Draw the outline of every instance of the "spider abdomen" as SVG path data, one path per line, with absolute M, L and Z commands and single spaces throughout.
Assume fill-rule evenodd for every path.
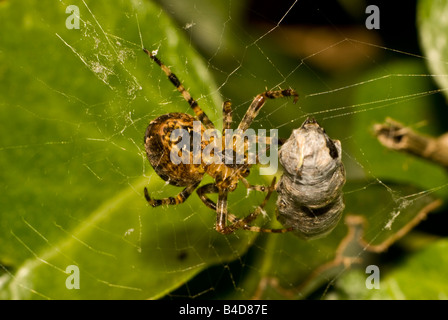
M 144 140 L 147 157 L 151 165 L 159 176 L 164 180 L 175 186 L 187 186 L 193 183 L 201 181 L 205 171 L 201 162 L 197 163 L 197 159 L 194 159 L 193 146 L 196 138 L 200 147 L 197 153 L 200 155 L 207 142 L 200 139 L 205 129 L 200 124 L 200 132 L 195 133 L 193 129 L 193 122 L 198 120 L 192 116 L 184 113 L 170 113 L 161 116 L 152 121 L 148 126 L 146 130 Z M 173 139 L 173 131 L 180 129 L 179 133 L 183 132 L 189 134 L 188 145 L 181 145 L 181 136 L 179 135 L 178 139 Z M 200 136 L 195 138 L 195 134 Z M 176 151 L 172 155 L 172 150 Z M 183 161 L 174 161 L 177 160 L 181 159 Z M 172 157 L 178 155 L 175 159 Z
M 345 170 L 341 160 L 341 145 L 339 141 L 330 139 L 323 129 L 319 126 L 315 120 L 308 120 L 298 129 L 294 130 L 291 136 L 282 146 L 279 154 L 280 162 L 285 170 L 277 186 L 278 198 L 277 202 L 278 214 L 278 219 L 286 228 L 292 228 L 294 233 L 302 238 L 309 239 L 322 237 L 329 233 L 337 224 L 341 218 L 344 207 L 342 189 L 345 183 Z

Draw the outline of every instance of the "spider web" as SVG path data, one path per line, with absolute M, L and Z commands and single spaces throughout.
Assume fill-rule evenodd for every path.
M 441 178 L 404 192 L 396 183 L 397 177 L 378 166 L 379 159 L 393 155 L 386 152 L 379 157 L 372 155 L 368 137 L 360 132 L 370 130 L 374 122 L 369 116 L 379 111 L 386 115 L 399 116 L 406 104 L 412 105 L 441 100 L 441 91 L 433 83 L 435 76 L 424 69 L 427 58 L 414 46 L 406 46 L 406 41 L 385 37 L 384 33 L 367 30 L 363 24 L 366 17 L 363 8 L 351 8 L 361 12 L 354 16 L 331 15 L 325 5 L 314 1 L 313 5 L 296 0 L 282 2 L 271 12 L 265 9 L 263 1 L 244 5 L 236 1 L 212 3 L 208 2 L 162 1 L 163 9 L 177 19 L 177 29 L 161 41 L 149 39 L 142 25 L 149 22 L 132 10 L 122 12 L 135 36 L 131 39 L 109 32 L 87 2 L 82 1 L 82 25 L 80 42 L 91 44 L 90 54 L 82 54 L 77 48 L 78 43 L 70 43 L 57 32 L 64 54 L 75 55 L 113 95 L 110 101 L 93 104 L 75 91 L 53 88 L 39 73 L 30 75 L 52 95 L 60 95 L 73 105 L 81 105 L 86 111 L 86 119 L 70 124 L 77 127 L 70 140 L 38 141 L 39 148 L 57 145 L 74 144 L 83 132 L 83 126 L 92 121 L 99 134 L 88 137 L 88 141 L 97 142 L 97 149 L 119 150 L 123 157 L 135 157 L 134 165 L 139 169 L 133 171 L 118 158 L 95 159 L 95 148 L 81 155 L 83 167 L 97 180 L 99 188 L 104 187 L 106 195 L 114 194 L 113 184 L 126 188 L 143 202 L 142 193 L 143 185 L 157 185 L 151 195 L 155 198 L 176 194 L 179 190 L 163 183 L 157 176 L 148 174 L 150 170 L 141 139 L 148 121 L 164 113 L 175 104 L 180 112 L 188 112 L 188 106 L 173 89 L 164 75 L 148 60 L 148 68 L 154 76 L 143 78 L 139 76 L 135 62 L 143 44 L 151 50 L 158 49 L 162 60 L 171 58 L 163 46 L 182 34 L 189 39 L 189 45 L 203 55 L 205 63 L 182 55 L 183 65 L 168 64 L 215 122 L 223 121 L 217 106 L 223 100 L 232 99 L 235 124 L 239 123 L 253 97 L 266 89 L 295 88 L 300 92 L 300 102 L 294 106 L 290 100 L 269 101 L 254 122 L 253 128 L 279 128 L 279 137 L 286 137 L 308 117 L 315 117 L 331 137 L 342 141 L 344 162 L 348 181 L 356 181 L 343 190 L 348 202 L 352 198 L 369 199 L 368 192 L 376 187 L 390 197 L 390 202 L 369 213 L 380 221 L 370 234 L 369 242 L 373 244 L 402 217 L 401 213 L 421 198 L 447 189 L 448 184 Z M 134 214 L 134 223 L 117 230 L 104 229 L 93 219 L 77 216 L 75 212 L 64 210 L 64 214 L 72 222 L 65 224 L 54 218 L 48 223 L 89 250 L 93 256 L 117 257 L 102 246 L 77 237 L 74 225 L 94 225 L 98 232 L 131 245 L 143 256 L 146 250 L 161 255 L 166 249 L 165 241 L 174 242 L 174 251 L 179 261 L 195 256 L 195 264 L 185 266 L 162 259 L 160 268 L 167 274 L 186 274 L 194 268 L 202 271 L 180 285 L 173 285 L 166 298 L 248 298 L 245 278 L 250 274 L 260 275 L 261 280 L 272 284 L 272 279 L 262 278 L 269 263 L 259 264 L 260 256 L 273 254 L 269 237 L 277 237 L 280 259 L 290 258 L 310 273 L 317 268 L 313 263 L 299 260 L 296 255 L 286 251 L 287 242 L 304 242 L 291 235 L 245 235 L 243 230 L 229 237 L 208 235 L 213 232 L 214 216 L 196 208 L 200 201 L 189 199 L 182 206 L 151 212 L 151 208 L 145 207 Z M 54 254 L 64 255 L 71 264 L 77 263 L 32 219 L 22 217 L 22 225 L 33 236 L 25 237 L 9 228 L 10 238 L 17 242 L 35 259 L 62 273 L 63 268 L 52 260 Z M 265 196 L 242 190 L 229 197 L 230 211 L 243 215 L 238 208 L 253 209 Z M 406 124 L 435 135 L 444 132 L 436 109 L 428 117 Z M 320 298 L 332 298 L 334 284 L 352 269 L 346 267 L 327 277 L 313 293 Z M 119 291 L 138 292 L 145 289 L 113 282 L 93 271 L 86 271 L 89 277 Z M 35 290 L 21 279 L 23 275 L 15 274 L 2 262 L 3 274 L 17 279 L 20 288 L 43 298 L 57 298 Z M 202 66 L 206 72 L 201 74 L 211 85 L 202 94 L 200 85 L 187 82 Z M 136 104 L 144 104 L 155 98 L 161 110 L 152 110 L 144 115 L 132 110 Z M 33 112 L 38 121 L 52 121 L 49 113 L 41 108 L 36 111 L 23 107 L 25 112 Z M 272 202 L 261 219 L 263 224 L 276 223 Z M 52 254 L 45 254 L 33 248 L 33 237 L 43 241 Z M 279 291 L 300 285 L 275 270 L 284 286 Z M 199 235 L 185 236 L 183 229 L 190 229 L 192 220 Z M 25 144 L 12 144 L 0 150 L 30 148 Z M 351 255 L 356 258 L 365 253 L 365 247 L 358 247 Z M 309 242 L 308 250 L 323 250 L 319 243 Z M 148 236 L 145 224 L 153 224 L 155 233 Z M 387 18 L 382 18 L 381 29 L 388 30 Z M 403 182 L 414 182 L 403 173 Z M 412 159 L 402 165 L 413 166 Z M 114 206 L 122 206 L 119 197 Z M 97 212 L 108 210 L 101 205 Z M 33 149 L 30 153 L 37 155 L 39 150 Z M 142 176 L 145 184 L 137 182 Z M 171 238 L 166 240 L 167 228 Z M 269 180 L 258 177 L 265 184 Z M 159 222 L 155 215 L 163 215 Z M 209 256 L 215 257 L 211 264 Z

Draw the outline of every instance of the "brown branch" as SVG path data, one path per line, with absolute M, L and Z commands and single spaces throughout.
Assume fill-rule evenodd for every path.
M 398 122 L 390 118 L 387 118 L 384 124 L 378 124 L 374 125 L 374 132 L 381 144 L 390 149 L 405 152 L 428 160 L 440 165 L 446 169 L 448 169 L 448 132 L 436 138 L 418 133 Z

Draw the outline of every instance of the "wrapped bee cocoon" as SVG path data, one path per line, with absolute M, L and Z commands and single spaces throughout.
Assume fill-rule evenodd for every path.
M 282 146 L 279 153 L 279 160 L 284 169 L 284 173 L 276 187 L 278 194 L 277 204 L 279 221 L 285 228 L 291 228 L 293 233 L 307 240 L 323 237 L 333 230 L 340 220 L 344 209 L 343 194 L 342 189 L 346 181 L 344 168 L 341 158 L 341 141 L 330 139 L 323 128 L 313 119 L 307 119 L 300 128 L 293 131 L 290 137 Z

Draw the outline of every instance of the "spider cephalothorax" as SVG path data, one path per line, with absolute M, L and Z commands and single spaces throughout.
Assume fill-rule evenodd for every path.
M 148 203 L 154 207 L 165 204 L 172 205 L 183 203 L 195 189 L 200 198 L 206 206 L 216 211 L 217 217 L 215 229 L 220 233 L 227 234 L 239 229 L 243 229 L 258 232 L 283 232 L 290 231 L 290 229 L 266 229 L 249 225 L 261 212 L 275 186 L 275 178 L 270 186 L 252 185 L 246 180 L 251 164 L 247 160 L 247 154 L 244 154 L 243 163 L 237 163 L 225 161 L 211 162 L 203 158 L 199 162 L 195 158 L 195 154 L 191 148 L 178 148 L 179 141 L 171 139 L 174 130 L 183 130 L 194 140 L 196 135 L 202 136 L 207 129 L 215 129 L 214 125 L 198 104 L 185 89 L 177 77 L 152 53 L 145 49 L 145 53 L 160 66 L 169 79 L 191 107 L 196 116 L 192 116 L 184 113 L 171 113 L 163 115 L 152 121 L 147 128 L 144 139 L 145 147 L 148 159 L 157 174 L 163 179 L 173 185 L 185 188 L 177 196 L 161 199 L 152 199 L 145 188 L 145 196 Z M 264 201 L 255 211 L 244 218 L 238 218 L 227 211 L 227 194 L 235 190 L 240 180 L 249 189 L 268 192 Z M 264 92 L 256 96 L 238 126 L 239 132 L 244 133 L 248 129 L 267 99 L 272 99 L 293 96 L 296 103 L 298 95 L 293 89 L 273 90 Z M 239 151 L 234 144 L 229 148 L 224 141 L 206 140 L 202 138 L 197 151 L 202 152 L 213 141 L 219 146 L 217 154 L 211 154 L 225 160 L 230 153 L 230 158 L 235 158 Z M 231 102 L 227 101 L 223 105 L 223 138 L 225 134 L 224 130 L 230 129 L 232 122 Z M 205 173 L 211 176 L 215 182 L 198 187 Z M 176 155 L 187 160 L 176 164 L 171 159 L 173 147 Z M 217 193 L 219 198 L 215 204 L 206 194 Z M 194 121 L 200 121 L 200 130 L 195 130 Z

